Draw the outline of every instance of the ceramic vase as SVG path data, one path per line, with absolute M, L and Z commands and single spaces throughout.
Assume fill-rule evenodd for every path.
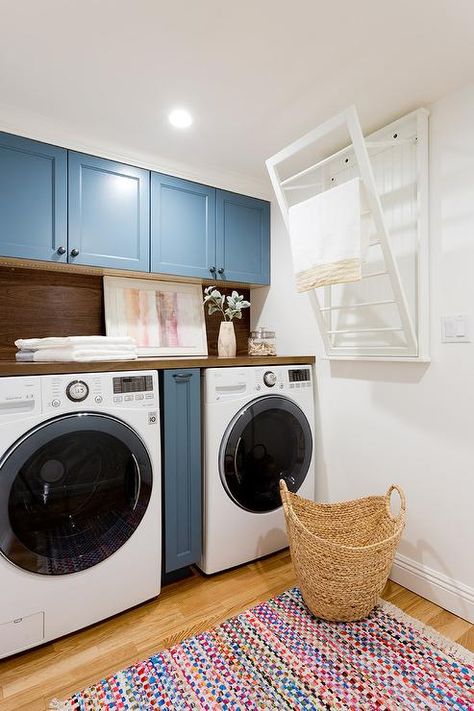
M 236 357 L 236 342 L 234 326 L 233 322 L 229 321 L 223 321 L 220 325 L 218 340 L 218 357 Z

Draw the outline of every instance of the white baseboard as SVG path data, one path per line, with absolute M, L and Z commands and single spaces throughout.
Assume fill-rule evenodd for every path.
M 414 561 L 400 554 L 396 554 L 394 564 L 389 578 L 396 582 L 453 613 L 474 624 L 474 589 L 429 567 Z

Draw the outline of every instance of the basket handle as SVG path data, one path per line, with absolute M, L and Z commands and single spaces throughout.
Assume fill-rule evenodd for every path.
M 396 521 L 405 514 L 406 510 L 406 498 L 404 493 L 401 487 L 396 484 L 392 484 L 389 488 L 387 492 L 385 497 L 386 501 L 386 506 L 388 515 L 392 520 Z M 391 496 L 394 490 L 398 493 L 400 500 L 400 512 L 395 517 L 392 513 L 390 507 Z
M 289 491 L 286 483 L 284 479 L 282 477 L 279 482 L 279 484 L 280 494 L 284 511 L 287 513 L 288 503 L 288 495 Z

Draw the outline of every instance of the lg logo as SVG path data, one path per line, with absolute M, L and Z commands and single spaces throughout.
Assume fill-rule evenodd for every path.
M 150 412 L 148 415 L 148 421 L 149 425 L 151 425 L 156 424 L 157 420 L 157 413 L 155 412 Z

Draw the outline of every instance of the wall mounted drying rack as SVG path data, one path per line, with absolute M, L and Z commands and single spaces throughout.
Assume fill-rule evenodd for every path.
M 428 176 L 428 110 L 420 109 L 401 118 L 364 139 L 356 108 L 352 106 L 313 130 L 267 160 L 266 164 L 284 221 L 288 230 L 290 206 L 355 177 L 360 177 L 363 187 L 364 203 L 361 214 L 365 230 L 369 231 L 367 253 L 360 281 L 315 289 L 309 293 L 328 358 L 350 360 L 395 360 L 407 362 L 429 362 Z

